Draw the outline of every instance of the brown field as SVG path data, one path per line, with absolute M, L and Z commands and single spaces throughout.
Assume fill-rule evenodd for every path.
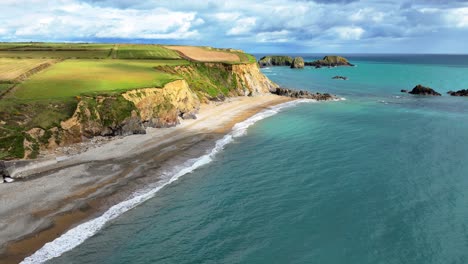
M 47 63 L 54 63 L 56 60 L 48 59 L 22 59 L 4 58 L 0 58 L 0 81 L 12 81 L 23 74 L 37 67 L 42 64 Z
M 165 46 L 166 48 L 178 51 L 187 57 L 191 59 L 196 61 L 209 62 L 240 62 L 240 58 L 237 54 L 224 51 L 211 50 L 207 48 L 200 47 L 184 46 Z

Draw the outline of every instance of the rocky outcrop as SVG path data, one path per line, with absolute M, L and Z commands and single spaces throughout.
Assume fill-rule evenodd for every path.
M 182 79 L 186 80 L 189 86 L 198 96 L 202 102 L 207 100 L 218 101 L 222 101 L 225 97 L 234 96 L 253 96 L 269 92 L 276 89 L 277 85 L 260 72 L 259 66 L 255 63 L 243 64 L 209 63 L 193 63 L 189 65 L 179 66 L 162 66 L 156 67 L 157 70 L 180 76 Z
M 333 95 L 331 95 L 327 93 L 322 94 L 320 93 L 311 93 L 307 91 L 299 90 L 294 90 L 285 88 L 281 88 L 277 87 L 275 91 L 271 92 L 274 94 L 278 94 L 277 95 L 290 97 L 295 98 L 311 99 L 323 101 L 328 100 L 333 100 L 337 99 L 337 97 Z
M 280 66 L 291 66 L 293 62 L 293 58 L 289 56 L 263 56 L 258 62 L 258 63 L 260 66 L 261 67 Z
M 293 68 L 300 69 L 304 68 L 304 59 L 301 57 L 295 57 L 292 62 L 291 66 L 289 67 Z
M 454 96 L 468 96 L 468 89 L 464 89 L 456 91 L 451 91 L 447 92 L 449 95 Z
M 344 76 L 336 76 L 332 77 L 332 79 L 347 80 L 348 78 Z
M 339 56 L 325 56 L 323 59 L 314 61 L 312 62 L 305 62 L 306 66 L 315 66 L 316 68 L 319 67 L 326 67 L 345 66 L 355 66 L 349 62 L 346 58 Z
M 133 103 L 139 111 L 139 117 L 145 126 L 154 127 L 167 127 L 176 125 L 179 123 L 178 118 L 180 117 L 184 119 L 195 118 L 200 106 L 200 101 L 197 96 L 189 87 L 185 80 L 178 80 L 167 84 L 162 88 L 151 88 L 128 91 L 122 95 L 125 99 Z
M 423 85 L 417 85 L 409 92 L 410 94 L 419 95 L 439 96 L 441 96 L 442 95 L 431 88 L 422 86 Z

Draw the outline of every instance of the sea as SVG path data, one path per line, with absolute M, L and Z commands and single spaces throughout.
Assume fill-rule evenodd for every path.
M 446 91 L 468 89 L 468 55 L 344 54 L 355 67 L 291 69 L 287 67 L 262 68 L 262 72 L 282 87 L 334 94 L 343 99 L 335 102 L 318 102 L 304 100 L 272 107 L 235 126 L 232 132 L 216 142 L 206 154 L 174 169 L 166 182 L 138 193 L 125 202 L 114 206 L 101 216 L 75 228 L 26 259 L 23 263 L 101 263 L 112 264 L 135 263 L 243 263 L 394 264 L 398 263 L 413 264 L 468 264 L 468 97 L 450 97 Z M 418 84 L 429 86 L 441 93 L 441 97 L 421 96 L 400 93 L 401 89 L 410 90 Z M 289 54 L 310 61 L 321 58 L 325 54 Z M 347 76 L 348 80 L 331 79 L 335 75 Z

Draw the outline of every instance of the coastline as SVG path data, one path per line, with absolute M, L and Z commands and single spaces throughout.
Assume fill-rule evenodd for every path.
M 237 124 L 270 107 L 294 100 L 290 98 L 273 95 L 264 95 L 255 97 L 244 97 L 230 98 L 227 103 L 203 105 L 196 120 L 185 120 L 176 127 L 161 129 L 149 129 L 147 135 L 136 135 L 117 139 L 100 146 L 70 157 L 55 157 L 55 163 L 52 159 L 44 161 L 42 166 L 31 166 L 29 170 L 36 171 L 32 177 L 18 180 L 15 184 L 0 185 L 1 216 L 0 231 L 0 240 L 11 242 L 3 245 L 0 263 L 17 263 L 38 250 L 46 243 L 55 239 L 71 228 L 98 216 L 114 205 L 126 200 L 134 193 L 144 187 L 164 180 L 164 174 L 178 165 L 205 154 L 207 149 L 212 148 L 214 143 L 228 133 Z M 27 201 L 35 201 L 34 205 Z

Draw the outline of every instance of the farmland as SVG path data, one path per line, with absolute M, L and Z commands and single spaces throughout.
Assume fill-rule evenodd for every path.
M 224 51 L 209 49 L 204 47 L 182 46 L 166 46 L 166 48 L 178 51 L 180 52 L 188 58 L 196 61 L 209 62 L 240 62 L 240 58 L 236 53 Z
M 135 61 L 121 60 L 68 60 L 57 64 L 34 76 L 22 83 L 18 85 L 16 91 L 10 97 L 21 99 L 34 99 L 69 98 L 75 96 L 86 94 L 94 94 L 107 92 L 124 91 L 130 89 L 153 87 L 161 87 L 171 81 L 178 79 L 178 77 L 165 73 L 155 71 L 154 66 L 187 64 L 187 61 L 177 60 L 164 60 L 160 61 L 152 60 L 139 60 Z
M 0 82 L 4 82 L 13 81 L 20 76 L 25 73 L 43 64 L 54 63 L 54 60 L 46 59 L 18 59 L 4 58 L 0 58 Z
M 177 52 L 163 47 L 158 45 L 119 45 L 117 51 L 117 58 L 122 59 L 181 59 Z

